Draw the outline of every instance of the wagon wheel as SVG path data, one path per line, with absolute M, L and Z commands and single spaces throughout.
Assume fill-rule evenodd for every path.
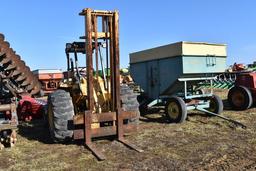
M 219 114 L 223 112 L 223 103 L 220 97 L 216 95 L 213 95 L 210 100 L 210 106 L 207 110 L 216 114 Z
M 249 89 L 243 86 L 236 86 L 229 90 L 228 97 L 228 101 L 230 105 L 231 105 L 233 109 L 240 110 L 245 110 L 251 107 L 253 102 L 252 94 L 251 93 Z
M 165 112 L 171 123 L 172 122 L 177 123 L 181 123 L 184 122 L 187 116 L 187 110 L 186 105 L 182 98 L 174 96 L 175 97 L 171 97 L 167 102 L 165 108 Z

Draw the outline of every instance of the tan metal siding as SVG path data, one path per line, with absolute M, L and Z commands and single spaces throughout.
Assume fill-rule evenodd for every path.
M 133 53 L 130 54 L 130 63 L 135 63 L 152 60 L 166 58 L 189 55 L 190 56 L 221 56 L 226 57 L 227 55 L 226 45 L 224 44 L 200 43 L 202 42 L 178 42 L 176 43 L 175 43 L 150 49 L 137 52 Z

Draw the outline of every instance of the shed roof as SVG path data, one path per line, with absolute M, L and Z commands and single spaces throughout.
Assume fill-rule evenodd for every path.
M 193 42 L 181 41 L 183 42 L 179 42 L 166 45 L 153 48 L 136 52 L 130 54 L 130 63 L 135 63 L 152 60 L 172 57 L 183 56 L 215 56 L 226 57 L 227 55 L 227 45 L 225 44 L 208 43 L 202 42 Z

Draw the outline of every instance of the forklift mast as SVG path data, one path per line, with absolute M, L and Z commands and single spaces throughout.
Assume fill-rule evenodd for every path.
M 87 103 L 88 101 L 87 109 L 83 115 L 74 115 L 74 125 L 84 125 L 84 130 L 74 130 L 74 139 L 85 139 L 85 144 L 96 156 L 99 160 L 104 160 L 105 156 L 99 151 L 96 148 L 92 143 L 91 138 L 100 137 L 113 135 L 117 136 L 118 141 L 135 150 L 141 152 L 137 147 L 131 144 L 124 139 L 124 133 L 135 131 L 137 126 L 123 122 L 125 121 L 134 118 L 138 115 L 133 111 L 125 111 L 121 109 L 120 86 L 119 54 L 119 13 L 116 11 L 110 11 L 94 10 L 87 8 L 82 11 L 80 15 L 85 17 L 85 36 L 79 37 L 84 40 L 85 51 L 80 48 L 80 51 L 85 52 L 86 58 L 86 65 L 87 97 Z M 108 111 L 98 113 L 94 111 L 95 107 L 94 94 L 95 88 L 93 83 L 99 76 L 99 65 L 103 66 L 102 61 L 104 61 L 106 68 L 110 72 L 108 77 L 105 78 L 107 83 L 105 89 L 108 95 L 109 99 Z M 90 126 L 94 123 L 100 123 L 104 125 L 97 128 Z M 105 51 L 101 53 L 100 46 L 104 44 Z M 75 54 L 75 60 L 77 60 L 76 56 L 76 48 L 74 48 Z M 111 122 L 112 124 L 105 125 L 103 124 Z

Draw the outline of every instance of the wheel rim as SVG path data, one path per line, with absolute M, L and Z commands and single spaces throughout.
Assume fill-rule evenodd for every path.
M 237 91 L 235 92 L 234 92 L 232 97 L 232 101 L 234 105 L 239 107 L 243 105 L 245 101 L 245 97 L 244 96 L 241 92 Z
M 10 134 L 11 139 L 10 143 L 13 144 L 15 144 L 17 140 L 17 134 L 15 130 L 12 130 L 11 136 Z
M 200 89 L 196 90 L 195 94 L 196 92 L 196 95 L 200 95 L 204 94 L 204 91 Z
M 170 118 L 174 119 L 178 118 L 180 111 L 178 104 L 174 102 L 170 102 L 168 106 L 168 114 Z
M 217 106 L 216 101 L 215 103 L 214 99 L 211 99 L 210 102 L 210 106 L 208 110 L 211 112 L 216 112 Z

